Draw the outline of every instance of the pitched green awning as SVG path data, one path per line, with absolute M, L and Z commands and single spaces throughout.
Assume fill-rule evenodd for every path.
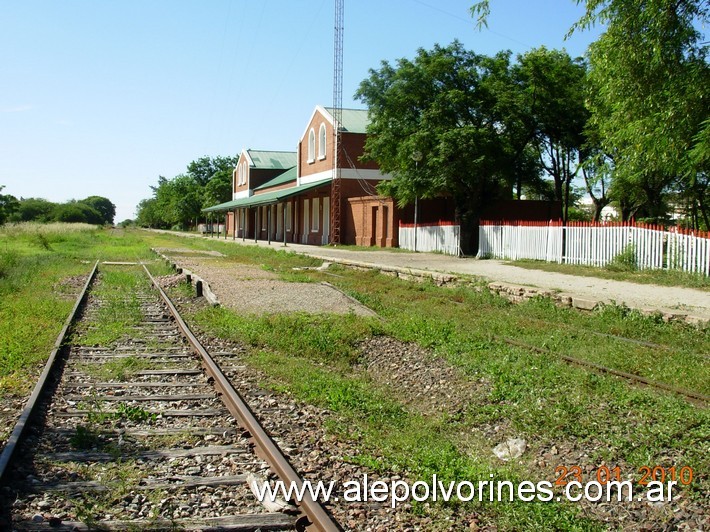
M 257 206 L 277 203 L 284 199 L 294 196 L 330 183 L 332 179 L 328 178 L 318 181 L 298 186 L 267 193 L 255 195 L 245 198 L 234 200 L 202 209 L 202 212 L 219 212 L 232 210 L 238 208 Z
M 296 181 L 297 177 L 297 168 L 298 167 L 294 166 L 281 174 L 262 185 L 254 188 L 254 192 L 263 190 L 277 186 L 283 185 L 292 181 Z

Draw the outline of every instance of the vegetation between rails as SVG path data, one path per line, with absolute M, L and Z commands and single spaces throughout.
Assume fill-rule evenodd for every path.
M 707 411 L 670 394 L 637 388 L 624 381 L 564 364 L 554 354 L 569 354 L 707 394 L 709 335 L 692 328 L 662 323 L 622 308 L 608 307 L 589 315 L 555 307 L 543 299 L 515 305 L 472 286 L 441 288 L 429 283 L 411 283 L 378 274 L 334 267 L 326 273 L 306 269 L 298 274 L 315 281 L 326 280 L 378 312 L 383 319 L 302 315 L 246 317 L 224 309 L 202 309 L 191 318 L 210 333 L 253 346 L 246 362 L 263 371 L 270 386 L 335 412 L 327 428 L 339 438 L 357 440 L 361 453 L 348 459 L 381 471 L 400 471 L 410 478 L 430 479 L 435 472 L 442 480 L 478 480 L 493 475 L 506 480 L 554 480 L 554 466 L 538 468 L 533 457 L 552 446 L 594 449 L 582 465 L 621 464 L 629 475 L 642 465 L 691 466 L 697 473 L 708 470 L 710 423 Z M 404 409 L 395 390 L 376 385 L 358 369 L 358 342 L 368 336 L 384 334 L 424 346 L 458 367 L 469 379 L 486 381 L 486 390 L 461 412 L 424 415 Z M 31 254 L 42 256 L 37 266 L 64 262 L 86 274 L 90 266 L 79 261 L 98 256 L 120 260 L 152 257 L 147 245 L 221 250 L 229 261 L 257 265 L 288 276 L 294 267 L 318 265 L 319 261 L 274 250 L 152 234 L 99 232 L 84 240 L 80 233 L 60 242 L 48 238 L 52 251 L 24 237 L 13 241 L 15 260 L 24 261 Z M 554 503 L 476 503 L 459 507 L 414 505 L 414 511 L 474 515 L 483 523 L 497 522 L 502 529 L 603 529 L 594 519 L 580 518 L 577 506 Z M 525 437 L 530 447 L 519 463 L 502 463 L 491 455 L 491 448 L 508 437 Z M 537 353 L 499 341 L 496 337 L 507 337 L 549 349 L 553 354 Z M 698 500 L 707 489 L 707 479 L 701 478 L 685 489 L 685 496 Z M 657 344 L 657 349 L 591 333 L 615 335 Z M 27 289 L 13 269 L 0 283 L 12 278 L 16 289 Z M 93 434 L 77 435 L 77 445 L 91 445 Z M 151 264 L 155 273 L 166 273 L 163 264 Z M 35 282 L 49 273 L 36 269 Z M 53 272 L 54 279 L 65 279 L 63 272 Z
M 27 223 L 0 226 L 0 397 L 16 395 L 23 396 L 28 392 L 53 346 L 56 339 L 95 260 L 152 260 L 154 255 L 146 244 L 138 235 L 84 224 L 44 224 Z

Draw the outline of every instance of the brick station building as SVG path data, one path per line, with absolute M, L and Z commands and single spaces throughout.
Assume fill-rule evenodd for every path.
M 330 242 L 332 188 L 335 152 L 333 144 L 335 121 L 330 109 L 318 105 L 313 112 L 299 141 L 296 152 L 242 150 L 233 174 L 233 196 L 231 201 L 203 209 L 210 216 L 226 217 L 226 235 L 236 238 L 322 245 Z M 367 110 L 342 109 L 341 144 L 335 161 L 341 174 L 340 243 L 367 246 L 396 247 L 398 243 L 398 223 L 397 212 L 392 198 L 379 196 L 374 187 L 389 176 L 381 174 L 376 164 L 361 162 L 368 123 Z
M 400 210 L 392 198 L 379 195 L 374 187 L 391 176 L 381 174 L 376 163 L 361 163 L 369 120 L 367 110 L 343 109 L 340 127 L 341 141 L 337 156 L 333 145 L 335 121 L 331 109 L 316 105 L 294 152 L 242 150 L 233 173 L 232 200 L 202 210 L 208 215 L 226 223 L 226 235 L 235 238 L 321 245 L 330 243 L 333 179 L 337 168 L 340 174 L 340 243 L 353 245 L 385 247 L 401 247 L 418 251 L 438 251 L 456 256 L 466 250 L 475 254 L 478 246 L 478 230 L 467 236 L 462 234 L 452 196 L 420 200 Z M 544 201 L 503 200 L 487 205 L 480 214 L 480 220 L 510 219 L 536 221 L 555 219 L 559 210 L 559 203 Z

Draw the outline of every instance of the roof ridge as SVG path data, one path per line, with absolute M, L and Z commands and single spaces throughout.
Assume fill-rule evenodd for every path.
M 247 148 L 246 151 L 252 152 L 261 152 L 282 153 L 291 153 L 295 154 L 298 152 L 295 150 L 275 150 L 257 149 Z

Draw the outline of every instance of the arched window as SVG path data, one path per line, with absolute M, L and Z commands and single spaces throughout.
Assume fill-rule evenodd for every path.
M 242 164 L 242 185 L 248 184 L 247 183 L 247 164 L 245 160 Z
M 237 186 L 241 186 L 242 184 L 242 166 L 240 163 L 237 170 Z
M 310 129 L 309 133 L 308 142 L 308 162 L 313 162 L 315 159 L 315 133 L 313 129 Z
M 321 123 L 319 130 L 319 138 L 318 155 L 319 159 L 324 159 L 326 156 L 326 128 L 324 123 Z

